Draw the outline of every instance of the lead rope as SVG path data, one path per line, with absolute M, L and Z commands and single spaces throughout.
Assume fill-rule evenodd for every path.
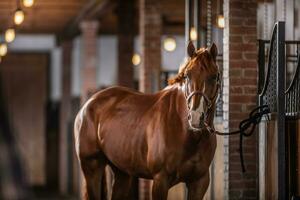
M 269 120 L 268 114 L 270 113 L 270 109 L 269 109 L 268 105 L 264 105 L 257 107 L 251 111 L 248 118 L 240 122 L 239 126 L 239 130 L 234 131 L 225 133 L 226 132 L 221 132 L 217 131 L 212 128 L 207 124 L 205 124 L 206 127 L 210 133 L 214 133 L 218 135 L 225 136 L 240 134 L 239 150 L 241 163 L 241 166 L 243 173 L 246 172 L 245 165 L 244 166 L 243 147 L 243 136 L 247 137 L 251 136 L 254 132 L 256 127 L 261 121 L 263 116 L 266 115 L 268 120 Z M 250 129 L 250 131 L 246 131 Z

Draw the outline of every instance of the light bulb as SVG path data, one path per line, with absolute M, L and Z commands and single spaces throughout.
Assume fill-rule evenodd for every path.
M 174 39 L 170 37 L 168 38 L 166 38 L 163 43 L 164 47 L 165 50 L 171 52 L 175 50 L 176 48 L 176 43 L 175 39 Z
M 34 3 L 34 0 L 23 0 L 23 5 L 26 7 L 32 7 Z
M 25 16 L 24 17 L 24 13 L 21 9 L 17 9 L 14 15 L 14 21 L 16 25 L 20 25 L 24 20 Z
M 15 30 L 11 28 L 9 29 L 7 29 L 5 33 L 5 41 L 8 43 L 12 42 L 15 38 Z
M 7 53 L 7 45 L 5 43 L 1 43 L 3 44 L 0 44 L 0 56 L 2 57 L 6 55 Z
M 218 15 L 217 20 L 217 26 L 220 28 L 224 28 L 225 24 L 224 16 L 222 15 Z
M 196 41 L 197 39 L 197 32 L 195 28 L 193 27 L 191 27 L 190 34 L 190 38 L 192 41 Z
M 139 54 L 135 53 L 132 58 L 132 61 L 133 65 L 138 66 L 140 64 L 141 60 L 141 58 Z

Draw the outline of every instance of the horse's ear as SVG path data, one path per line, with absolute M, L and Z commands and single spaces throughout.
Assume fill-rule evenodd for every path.
M 209 49 L 208 49 L 210 54 L 211 54 L 212 57 L 215 62 L 216 62 L 216 58 L 218 54 L 218 52 L 217 47 L 215 43 L 213 43 Z
M 189 41 L 189 43 L 187 47 L 187 52 L 190 58 L 191 57 L 192 58 L 196 53 L 196 51 L 194 45 L 192 41 Z

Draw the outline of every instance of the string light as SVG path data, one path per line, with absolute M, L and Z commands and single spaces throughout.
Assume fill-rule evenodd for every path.
M 141 58 L 139 54 L 135 53 L 132 58 L 132 62 L 134 66 L 138 66 L 141 62 Z
M 32 7 L 34 3 L 34 0 L 23 0 L 23 5 L 26 7 Z
M 17 9 L 15 12 L 14 17 L 14 21 L 16 25 L 20 25 L 24 20 L 25 16 L 23 11 L 21 9 Z
M 217 18 L 217 26 L 220 28 L 224 28 L 225 27 L 225 23 L 224 16 L 222 15 L 218 15 Z
M 4 39 L 5 37 L 5 43 L 0 43 L 0 63 L 2 58 L 2 57 L 6 55 L 8 50 L 7 43 L 13 42 L 16 36 L 15 30 L 16 29 L 10 28 L 5 31 Z M 17 0 L 17 9 L 14 14 L 14 22 L 17 26 L 18 25 L 22 24 L 25 18 L 25 16 L 24 12 L 21 8 L 21 0 Z M 33 6 L 34 2 L 34 0 L 22 0 L 23 4 L 25 7 L 29 7 Z
M 0 45 L 0 56 L 2 57 L 6 55 L 7 53 L 7 44 L 3 43 L 1 44 Z
M 171 52 L 175 50 L 176 48 L 176 42 L 174 38 L 169 37 L 165 39 L 163 43 L 164 47 L 165 50 Z
M 197 32 L 195 28 L 196 27 L 191 27 L 190 34 L 190 38 L 192 41 L 196 41 L 197 39 Z
M 5 33 L 5 41 L 8 43 L 12 42 L 15 38 L 15 30 L 12 28 L 8 29 L 7 29 Z

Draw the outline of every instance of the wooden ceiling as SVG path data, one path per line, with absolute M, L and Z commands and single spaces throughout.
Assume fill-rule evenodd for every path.
M 88 0 L 35 0 L 33 7 L 29 8 L 21 7 L 25 12 L 25 19 L 23 23 L 18 29 L 19 32 L 28 33 L 57 33 L 63 30 L 64 27 L 76 16 L 79 11 Z M 2 32 L 6 29 L 13 24 L 13 14 L 17 7 L 17 0 L 0 0 L 0 31 Z
M 92 2 L 99 4 L 106 2 L 112 2 L 115 0 L 35 0 L 34 6 L 30 8 L 24 8 L 25 14 L 25 20 L 18 29 L 18 32 L 25 33 L 46 33 L 61 34 L 67 30 L 74 21 L 82 12 L 86 6 Z M 161 0 L 161 9 L 163 21 L 163 29 L 164 33 L 171 34 L 171 33 L 180 34 L 184 34 L 184 22 L 185 0 Z M 2 32 L 13 24 L 13 14 L 17 6 L 16 0 L 0 0 L 0 32 Z M 107 11 L 102 15 L 97 15 L 97 19 L 101 21 L 100 32 L 109 34 L 116 33 L 117 29 L 117 19 L 115 7 L 110 7 L 110 10 L 106 9 L 99 10 L 99 12 Z M 202 0 L 203 7 L 201 15 L 201 22 L 205 25 L 206 17 L 206 1 Z M 212 5 L 214 17 L 217 13 L 217 7 L 221 7 L 214 0 Z M 136 11 L 137 15 L 135 18 L 136 30 L 138 30 L 138 0 L 136 0 Z M 215 22 L 214 18 L 212 22 Z

